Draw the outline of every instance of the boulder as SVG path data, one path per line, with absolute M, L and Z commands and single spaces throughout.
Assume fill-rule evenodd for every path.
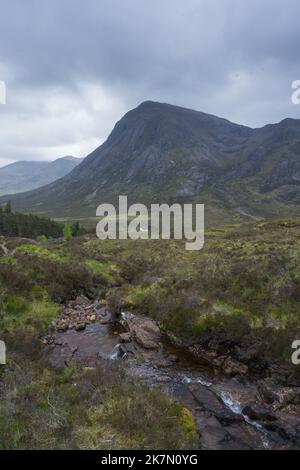
M 143 329 L 144 330 L 148 332 L 153 334 L 160 335 L 160 329 L 157 324 L 156 322 L 147 319 L 147 320 L 142 321 L 141 326 Z
M 122 333 L 118 336 L 120 336 L 120 342 L 123 343 L 128 343 L 132 341 L 131 334 L 127 332 L 126 333 Z
M 139 328 L 135 328 L 134 332 L 137 343 L 145 349 L 155 349 L 155 350 L 159 349 L 160 345 L 160 344 L 157 340 L 153 338 L 153 336 L 144 330 Z
M 242 412 L 245 416 L 249 417 L 252 421 L 256 421 L 263 422 L 263 423 L 276 421 L 276 417 L 272 412 L 272 411 L 265 407 L 257 404 L 252 404 L 254 405 L 249 405 L 244 408 Z
M 273 404 L 276 399 L 276 395 L 272 387 L 267 384 L 263 382 L 258 385 L 258 393 L 262 400 L 269 404 Z
M 130 313 L 123 313 L 121 323 L 133 339 L 141 346 L 145 349 L 159 349 L 160 345 L 160 329 L 154 321 L 141 316 L 137 316 Z
M 243 421 L 243 417 L 241 415 L 234 413 L 225 406 L 216 394 L 205 386 L 200 384 L 191 384 L 187 386 L 189 390 L 198 404 L 203 410 L 208 411 L 214 415 L 218 420 L 226 425 L 237 422 Z

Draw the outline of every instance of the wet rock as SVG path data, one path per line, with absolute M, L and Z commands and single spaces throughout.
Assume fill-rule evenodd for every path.
M 66 306 L 62 308 L 59 316 L 54 320 L 53 325 L 58 332 L 63 332 L 68 330 L 66 329 L 74 329 L 77 331 L 83 331 L 84 327 L 80 325 L 84 323 L 86 324 L 98 322 L 104 324 L 111 323 L 112 319 L 110 314 L 107 312 L 106 308 L 102 307 L 98 310 L 95 306 L 99 303 L 91 302 L 84 296 L 80 296 L 74 301 L 70 301 Z
M 102 318 L 99 320 L 100 324 L 105 325 L 107 325 L 111 323 L 111 320 L 109 319 L 102 319 Z
M 224 406 L 215 393 L 210 390 L 206 387 L 200 384 L 192 384 L 187 387 L 192 394 L 195 399 L 196 399 L 197 403 L 203 407 L 203 409 L 207 410 L 215 414 L 221 414 L 224 410 Z
M 87 323 L 84 322 L 76 324 L 75 329 L 75 330 L 79 332 L 80 331 L 81 331 L 85 330 L 86 326 L 86 324 Z
M 271 374 L 272 376 L 272 380 L 276 383 L 285 386 L 290 383 L 289 382 L 289 378 L 291 374 L 290 366 L 289 365 L 285 365 L 271 364 L 270 367 Z
M 248 368 L 246 365 L 239 362 L 231 358 L 227 358 L 224 362 L 222 366 L 223 369 L 226 375 L 234 376 L 241 375 L 246 375 L 248 372 Z
M 225 406 L 224 404 L 214 392 L 206 387 L 200 384 L 190 384 L 188 388 L 196 400 L 199 405 L 201 405 L 203 410 L 208 411 L 214 415 L 218 419 L 219 423 L 226 427 L 236 423 L 242 423 L 244 420 L 242 415 L 235 413 Z
M 238 449 L 247 450 L 253 448 L 246 442 L 250 440 L 248 436 L 244 436 L 243 430 L 239 423 L 236 425 L 230 426 L 232 425 L 225 426 L 212 414 L 206 411 L 197 412 L 196 420 L 197 428 L 201 436 L 201 450 L 234 450 Z
M 64 332 L 68 330 L 69 329 L 69 325 L 66 323 L 62 323 L 57 326 L 57 330 L 60 332 Z
M 112 360 L 119 359 L 126 359 L 128 354 L 127 351 L 121 344 L 117 344 L 113 350 L 111 356 L 110 356 Z
M 300 405 L 300 387 L 284 387 L 278 386 L 271 382 L 261 382 L 258 387 L 258 392 L 260 397 L 267 403 L 272 404 L 276 402 L 283 406 L 294 405 Z
M 263 422 L 264 424 L 267 422 L 272 422 L 277 420 L 276 416 L 272 412 L 271 410 L 263 406 L 256 404 L 252 404 L 254 405 L 249 405 L 245 407 L 242 411 L 244 415 L 248 417 L 253 421 Z
M 158 341 L 154 340 L 152 336 L 148 333 L 141 329 L 135 329 L 134 334 L 135 334 L 135 338 L 138 344 L 142 346 L 145 349 L 152 349 L 156 350 L 159 349 L 160 345 Z
M 256 362 L 259 355 L 258 350 L 259 352 L 259 348 L 258 345 L 253 345 L 252 347 L 246 348 L 241 348 L 239 347 L 235 348 L 236 355 L 238 360 L 242 361 L 244 363 L 253 365 L 253 362 Z
M 118 336 L 120 336 L 120 342 L 123 343 L 128 343 L 132 341 L 131 333 L 127 333 L 129 332 L 125 333 L 122 333 Z
M 276 399 L 276 395 L 274 392 L 273 388 L 267 385 L 267 384 L 263 382 L 258 384 L 258 393 L 262 400 L 269 404 L 273 404 Z
M 168 358 L 169 361 L 174 364 L 175 363 L 179 361 L 177 360 L 179 360 L 177 356 L 172 354 L 173 355 L 169 355 Z
M 266 428 L 274 432 L 277 432 L 281 437 L 286 438 L 293 441 L 297 445 L 299 450 L 300 440 L 300 409 L 296 407 L 287 407 L 275 413 L 277 420 L 274 422 L 266 423 Z
M 150 349 L 156 350 L 160 348 L 160 330 L 157 324 L 153 321 L 141 316 L 136 316 L 132 314 L 128 313 L 123 313 L 121 323 L 124 327 L 131 335 L 137 343 L 145 349 Z
M 174 361 L 173 361 L 168 358 L 162 358 L 162 359 L 155 362 L 155 366 L 158 368 L 166 368 L 170 367 L 174 365 Z
M 244 394 L 243 389 L 250 387 L 246 378 L 241 381 L 223 375 L 220 383 L 216 382 L 216 378 L 210 380 L 208 384 L 200 380 L 198 374 L 194 374 L 195 363 L 187 377 L 193 377 L 189 382 L 183 383 L 182 379 L 186 366 L 186 360 L 181 362 L 180 349 L 177 356 L 168 355 L 169 348 L 164 349 L 160 337 L 160 331 L 157 324 L 143 317 L 126 314 L 123 323 L 127 331 L 120 334 L 121 328 L 115 327 L 115 337 L 112 328 L 103 327 L 98 323 L 102 315 L 93 307 L 97 317 L 97 323 L 87 325 L 87 331 L 80 334 L 70 330 L 64 335 L 56 335 L 62 338 L 67 346 L 52 349 L 59 357 L 60 363 L 70 364 L 75 361 L 81 361 L 87 365 L 95 365 L 102 357 L 122 360 L 126 359 L 126 368 L 132 376 L 144 379 L 151 385 L 157 385 L 168 391 L 192 411 L 201 435 L 201 446 L 205 449 L 260 449 L 264 447 L 265 433 L 244 418 L 240 410 L 250 403 L 249 410 L 243 409 L 251 419 L 270 431 L 267 435 L 269 442 L 276 442 L 276 448 L 284 444 L 288 447 L 297 446 L 300 426 L 299 421 L 300 411 L 295 404 L 287 406 L 283 405 L 297 399 L 286 387 L 275 387 L 271 381 L 267 383 L 265 394 L 274 389 L 269 406 L 259 404 L 258 401 L 265 401 L 262 394 L 257 392 L 257 383 L 251 384 L 251 391 Z M 83 308 L 78 312 L 68 306 L 69 314 L 60 317 L 60 323 L 76 327 L 86 322 L 94 314 L 90 308 Z M 211 353 L 210 361 L 227 367 L 227 375 L 241 375 L 240 362 L 233 362 L 229 356 Z M 136 339 L 141 333 L 148 340 L 154 342 L 159 350 L 145 350 Z M 224 399 L 227 394 L 232 401 Z M 127 342 L 132 336 L 135 341 Z M 179 366 L 175 365 L 179 357 Z
M 188 348 L 189 352 L 198 359 L 203 360 L 215 368 L 220 369 L 227 375 L 232 377 L 239 376 L 245 376 L 249 370 L 247 365 L 229 356 L 219 354 L 215 351 L 205 351 L 201 345 L 193 345 Z
M 72 315 L 74 311 L 72 310 L 74 309 L 69 308 L 65 308 L 64 310 L 63 308 L 62 314 L 66 316 L 68 316 Z
M 47 336 L 42 339 L 42 343 L 45 345 L 50 345 L 55 344 L 55 337 L 53 336 Z
M 125 352 L 126 350 L 126 353 L 136 357 L 138 356 L 141 357 L 143 349 L 135 343 L 134 342 L 130 342 L 128 343 L 122 343 L 122 347 Z
M 84 314 L 84 310 L 82 306 L 82 305 L 79 304 L 74 306 L 74 310 L 77 312 L 75 313 Z
M 299 418 L 292 415 L 287 414 L 287 415 L 283 414 L 281 418 L 279 418 L 275 421 L 264 422 L 264 426 L 267 430 L 277 434 L 285 441 L 289 441 L 285 443 L 289 448 L 294 448 L 299 450 L 300 442 L 300 437 Z
M 198 430 L 201 436 L 201 448 L 204 450 L 220 450 L 224 449 L 224 442 L 226 442 L 228 434 L 226 430 L 219 422 L 214 416 L 207 412 L 198 413 L 199 417 L 196 421 Z

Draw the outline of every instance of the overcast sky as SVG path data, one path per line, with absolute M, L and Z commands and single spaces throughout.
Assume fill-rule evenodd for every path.
M 166 102 L 192 108 L 227 118 L 233 121 L 256 127 L 288 117 L 300 118 L 300 107 L 291 103 L 291 82 L 300 78 L 300 2 L 296 0 L 9 0 L 0 0 L 0 80 L 5 80 L 7 87 L 7 105 L 0 105 L 0 166 L 18 160 L 52 160 L 65 155 L 85 156 L 104 141 L 116 121 L 128 110 L 147 100 Z

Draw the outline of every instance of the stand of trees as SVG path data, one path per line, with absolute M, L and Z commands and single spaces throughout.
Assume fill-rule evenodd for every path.
M 9 237 L 13 237 L 36 238 L 43 235 L 49 238 L 58 238 L 63 236 L 63 232 L 64 226 L 47 218 L 35 216 L 36 215 L 28 215 L 12 212 L 10 202 L 3 209 L 0 205 L 0 235 Z
M 85 229 L 77 222 L 71 225 L 56 222 L 48 218 L 36 216 L 31 214 L 27 215 L 12 211 L 11 204 L 9 201 L 4 207 L 0 206 L 0 236 L 30 238 L 37 239 L 38 237 L 53 238 L 60 238 L 64 237 L 66 241 L 68 241 L 73 238 L 87 233 Z

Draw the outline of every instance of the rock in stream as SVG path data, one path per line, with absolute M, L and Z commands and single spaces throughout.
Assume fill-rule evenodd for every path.
M 153 387 L 159 387 L 179 401 L 192 411 L 201 439 L 201 448 L 209 450 L 242 449 L 300 449 L 300 408 L 299 389 L 284 390 L 274 387 L 269 383 L 247 380 L 246 369 L 242 370 L 241 376 L 231 377 L 226 374 L 216 374 L 215 367 L 210 367 L 204 362 L 194 360 L 190 355 L 172 345 L 165 339 L 156 323 L 145 317 L 124 312 L 118 322 L 113 319 L 106 306 L 81 298 L 65 307 L 55 323 L 56 333 L 46 339 L 46 343 L 52 345 L 51 362 L 57 365 L 68 365 L 74 361 L 93 366 L 101 359 L 123 361 L 128 374 L 146 381 Z M 230 367 L 236 367 L 232 362 Z M 84 324 L 84 328 L 77 327 Z

